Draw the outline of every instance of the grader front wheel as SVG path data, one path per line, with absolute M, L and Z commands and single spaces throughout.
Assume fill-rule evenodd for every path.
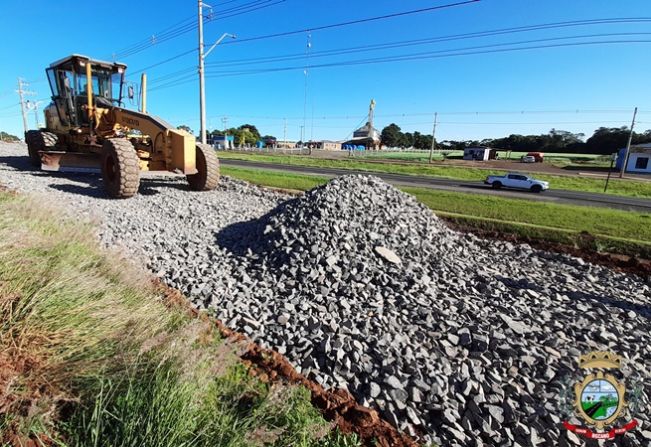
M 110 197 L 115 198 L 130 198 L 138 192 L 139 184 L 139 159 L 136 151 L 131 142 L 125 139 L 117 138 L 105 140 L 102 148 L 101 167 L 105 190 Z
M 197 144 L 196 149 L 196 166 L 198 173 L 186 176 L 191 189 L 197 191 L 206 191 L 215 189 L 219 182 L 219 161 L 214 149 L 211 146 L 203 144 Z

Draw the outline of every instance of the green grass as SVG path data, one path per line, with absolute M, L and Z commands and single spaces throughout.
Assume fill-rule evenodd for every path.
M 413 175 L 420 175 L 471 181 L 481 181 L 488 175 L 496 174 L 501 175 L 504 171 L 480 168 L 422 164 L 377 163 L 355 159 L 344 159 L 340 160 L 313 158 L 307 156 L 287 155 L 246 154 L 220 151 L 219 157 L 225 159 L 233 159 L 301 166 L 334 168 Z M 603 179 L 574 176 L 561 176 L 535 173 L 534 176 L 539 179 L 549 181 L 551 188 L 589 192 L 603 192 L 605 180 Z M 651 198 L 651 181 L 645 181 L 611 178 L 608 190 L 609 194 L 637 197 Z M 523 166 L 522 172 L 526 172 L 526 168 Z
M 28 199 L 0 192 L 0 379 L 0 445 L 17 442 L 7 437 L 16 435 L 24 440 L 47 436 L 56 446 L 150 446 L 154 447 L 245 446 L 261 445 L 342 447 L 359 445 L 358 439 L 335 432 L 311 404 L 309 391 L 302 387 L 283 384 L 267 385 L 250 375 L 230 344 L 225 342 L 208 318 L 192 318 L 185 309 L 166 300 L 161 290 L 150 283 L 146 274 L 128 266 L 117 254 L 102 252 L 96 246 L 91 228 L 82 224 L 64 221 L 48 210 Z
M 424 188 L 399 187 L 404 191 L 413 195 L 439 215 L 472 229 L 495 231 L 514 234 L 528 239 L 583 246 L 586 242 L 580 232 L 588 232 L 595 238 L 587 248 L 618 253 L 638 255 L 651 259 L 651 215 L 604 208 L 575 206 L 539 202 L 482 195 L 441 191 Z M 305 190 L 326 183 L 327 179 L 322 177 L 229 167 L 222 167 L 223 174 L 246 180 L 259 185 L 299 190 Z
M 610 399 L 604 396 L 598 400 L 603 404 L 590 418 L 597 420 L 601 420 L 606 419 L 607 411 L 613 407 L 617 407 L 619 403 L 618 399 L 614 398 Z M 590 408 L 597 403 L 593 401 L 582 401 L 581 403 L 583 410 L 587 412 Z

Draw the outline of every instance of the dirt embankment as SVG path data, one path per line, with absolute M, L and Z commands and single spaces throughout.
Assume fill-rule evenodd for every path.
M 399 431 L 385 420 L 381 419 L 377 411 L 358 404 L 350 393 L 341 389 L 327 390 L 317 383 L 308 379 L 296 371 L 286 358 L 274 351 L 262 348 L 247 337 L 228 328 L 222 322 L 196 310 L 180 292 L 155 280 L 156 285 L 166 297 L 168 305 L 185 309 L 191 316 L 211 321 L 226 340 L 237 348 L 237 353 L 244 363 L 250 367 L 250 373 L 267 383 L 283 381 L 293 384 L 300 384 L 310 390 L 312 404 L 321 411 L 325 419 L 331 422 L 344 433 L 356 433 L 364 446 L 399 447 L 415 447 L 419 445 L 414 439 Z

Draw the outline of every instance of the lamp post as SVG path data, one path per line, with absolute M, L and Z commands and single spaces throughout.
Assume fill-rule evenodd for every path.
M 205 59 L 215 47 L 227 37 L 236 38 L 234 34 L 224 33 L 204 54 L 203 22 L 203 5 L 210 7 L 210 5 L 204 3 L 200 0 L 198 0 L 198 17 L 199 57 L 199 73 L 200 95 L 200 137 L 202 143 L 206 143 L 206 118 L 205 95 L 205 66 L 204 68 Z

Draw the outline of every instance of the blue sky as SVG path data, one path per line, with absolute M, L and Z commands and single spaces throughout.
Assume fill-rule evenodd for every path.
M 651 42 L 601 45 L 573 46 L 414 60 L 379 64 L 339 66 L 309 70 L 305 110 L 305 57 L 263 65 L 215 66 L 229 61 L 306 53 L 307 32 L 289 36 L 218 46 L 208 57 L 207 101 L 208 129 L 222 128 L 222 117 L 228 116 L 228 127 L 248 123 L 256 124 L 262 133 L 282 138 L 287 118 L 287 139 L 298 140 L 305 115 L 305 138 L 345 139 L 364 118 L 371 98 L 376 100 L 376 128 L 395 122 L 405 130 L 431 133 L 433 113 L 439 112 L 438 140 L 500 137 L 512 133 L 546 133 L 551 127 L 589 134 L 600 125 L 616 127 L 630 124 L 633 106 L 640 107 L 638 130 L 651 128 Z M 22 135 L 22 125 L 15 91 L 17 76 L 27 79 L 40 100 L 50 98 L 44 68 L 51 62 L 75 52 L 106 60 L 139 42 L 197 14 L 195 0 L 89 2 L 85 1 L 2 0 L 3 68 L 0 72 L 0 129 Z M 651 3 L 647 0 L 485 0 L 440 10 L 310 33 L 312 55 L 324 51 L 566 21 L 614 18 L 651 18 Z M 206 42 L 212 42 L 225 32 L 237 34 L 237 40 L 446 4 L 456 1 L 323 0 L 319 1 L 281 0 L 216 0 L 209 2 L 216 13 L 249 4 L 266 6 L 252 12 L 205 23 Z M 311 56 L 310 64 L 320 64 L 562 37 L 612 34 L 608 36 L 576 38 L 572 42 L 618 40 L 651 40 L 651 21 L 542 30 L 322 57 Z M 187 124 L 198 133 L 198 84 L 192 75 L 197 53 L 193 52 L 147 71 L 150 80 L 149 111 L 175 124 Z M 120 59 L 133 72 L 197 47 L 197 31 L 192 31 Z M 231 72 L 271 67 L 299 69 L 243 75 Z M 558 40 L 528 44 L 538 45 L 571 40 Z M 164 77 L 179 72 L 179 78 Z M 225 70 L 230 76 L 216 77 Z

